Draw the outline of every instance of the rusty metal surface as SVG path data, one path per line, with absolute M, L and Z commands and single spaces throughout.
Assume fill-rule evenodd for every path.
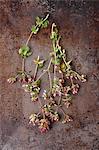
M 99 139 L 98 141 L 99 134 L 98 130 L 99 120 L 98 116 L 99 100 L 99 44 L 99 1 L 97 0 L 90 1 L 84 0 L 77 0 L 73 1 L 61 0 L 0 0 L 0 100 L 0 150 L 99 150 Z M 45 16 L 46 13 L 50 13 L 50 22 L 55 22 L 59 26 L 60 32 L 63 38 L 62 43 L 63 47 L 67 49 L 68 58 L 72 59 L 74 64 L 75 68 L 78 72 L 86 74 L 88 78 L 88 82 L 82 85 L 79 94 L 75 98 L 71 107 L 69 110 L 69 114 L 73 115 L 74 121 L 66 125 L 62 125 L 61 123 L 54 124 L 52 129 L 46 134 L 40 134 L 37 128 L 30 128 L 28 124 L 28 117 L 34 108 L 32 103 L 30 100 L 28 95 L 24 93 L 19 84 L 9 85 L 6 81 L 8 77 L 16 73 L 17 69 L 21 68 L 21 60 L 17 52 L 18 48 L 26 41 L 30 32 L 30 29 L 35 20 L 35 16 Z M 33 63 L 33 59 L 39 54 L 43 58 L 48 57 L 48 54 L 51 49 L 51 43 L 49 39 L 50 31 L 50 25 L 49 28 L 42 31 L 35 37 L 34 36 L 29 44 L 32 48 L 33 54 L 27 61 L 26 67 L 28 71 L 34 68 Z

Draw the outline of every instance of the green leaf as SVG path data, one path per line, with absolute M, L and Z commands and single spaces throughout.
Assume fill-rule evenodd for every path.
M 34 63 L 37 65 L 38 65 L 39 68 L 42 68 L 44 65 L 45 60 L 44 62 L 44 60 L 40 60 L 39 55 L 35 61 L 34 59 Z
M 39 32 L 40 26 L 42 28 L 46 28 L 48 25 L 49 21 L 47 20 L 49 15 L 47 15 L 46 18 L 42 19 L 44 18 L 36 17 L 36 24 L 32 26 L 32 30 L 31 28 L 32 33 L 37 34 L 38 30 Z
M 37 34 L 37 33 L 39 30 L 39 28 L 34 25 L 33 27 L 32 25 L 32 30 L 31 28 L 32 33 Z
M 56 40 L 54 41 L 58 40 L 58 29 L 56 27 L 53 32 L 52 30 L 52 32 L 50 38 L 52 40 Z
M 56 65 L 60 65 L 62 60 L 62 59 L 61 55 L 57 55 L 56 57 L 56 61 L 53 57 L 52 62 L 52 63 Z
M 40 79 L 32 83 L 33 87 L 40 87 L 41 81 Z
M 47 19 L 44 23 L 43 21 L 42 28 L 46 28 L 48 26 L 49 22 Z
M 51 36 L 50 37 L 51 40 L 55 40 L 56 41 L 58 37 L 58 34 L 56 32 L 52 32 Z
M 60 64 L 62 59 L 58 58 L 57 58 L 55 62 L 55 65 L 59 65 Z
M 41 82 L 40 78 L 39 80 L 34 83 L 38 86 L 40 86 Z
M 31 55 L 33 53 L 29 50 L 31 49 L 27 46 L 26 45 L 22 46 L 19 50 L 19 54 L 24 58 L 25 58 Z
M 55 78 L 53 81 L 53 85 L 59 84 L 57 83 L 59 82 L 58 78 Z
M 60 66 L 62 72 L 65 72 L 66 70 L 66 66 L 63 62 Z
M 30 52 L 26 54 L 28 55 L 26 56 L 31 56 L 32 54 L 32 52 Z
M 66 70 L 70 70 L 71 69 L 71 65 L 69 64 L 73 61 L 71 60 L 66 63 L 66 68 L 67 66 Z
M 71 65 L 69 64 L 73 61 L 71 60 L 67 62 L 67 65 Z
M 36 25 L 41 26 L 43 22 L 43 19 L 38 17 L 36 17 Z
M 40 61 L 39 62 L 38 67 L 41 68 L 44 66 L 44 62 L 46 61 L 42 60 Z
M 55 51 L 56 53 L 60 50 L 59 49 L 55 47 Z

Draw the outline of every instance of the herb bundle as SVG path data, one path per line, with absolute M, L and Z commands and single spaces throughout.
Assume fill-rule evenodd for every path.
M 49 21 L 48 22 L 49 13 L 44 19 L 42 18 L 36 17 L 36 23 L 32 27 L 30 35 L 26 43 L 19 50 L 19 54 L 22 58 L 22 67 L 21 71 L 18 71 L 16 76 L 12 77 L 7 80 L 10 83 L 14 83 L 18 80 L 21 84 L 21 85 L 25 92 L 29 92 L 31 99 L 32 102 L 37 102 L 40 107 L 40 109 L 38 113 L 32 112 L 29 118 L 29 124 L 30 122 L 33 126 L 37 125 L 41 132 L 45 132 L 49 130 L 50 129 L 53 122 L 56 122 L 62 119 L 62 123 L 64 123 L 69 122 L 73 120 L 67 113 L 66 115 L 65 109 L 70 107 L 72 100 L 72 95 L 73 95 L 77 94 L 79 90 L 79 86 L 76 82 L 76 80 L 80 80 L 81 82 L 85 82 L 86 80 L 84 75 L 83 74 L 81 75 L 72 69 L 71 64 L 71 59 L 69 62 L 67 59 L 65 50 L 61 47 L 60 42 L 61 36 L 60 38 L 59 32 L 55 23 L 52 24 L 50 38 L 52 42 L 52 51 L 50 54 L 50 58 L 49 63 L 46 69 L 38 76 L 38 72 L 40 68 L 43 68 L 45 61 L 40 59 L 39 55 L 34 61 L 35 65 L 35 70 L 33 75 L 32 75 L 25 70 L 25 62 L 26 58 L 32 55 L 31 49 L 28 45 L 31 38 L 33 34 L 37 34 L 38 33 L 40 29 L 48 27 Z M 47 74 L 49 78 L 49 90 L 44 90 L 42 94 L 42 96 L 40 96 L 41 86 L 41 81 L 44 74 Z M 62 117 L 59 113 L 59 108 L 63 115 Z M 42 100 L 43 99 L 45 103 L 43 106 L 41 99 Z M 51 67 L 53 67 L 53 73 L 51 73 Z

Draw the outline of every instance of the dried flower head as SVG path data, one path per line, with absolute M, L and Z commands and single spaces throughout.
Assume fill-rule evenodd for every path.
M 28 78 L 26 74 L 25 73 L 21 73 L 19 78 L 19 82 L 23 83 L 24 84 L 28 83 Z
M 48 95 L 46 90 L 44 90 L 42 96 L 44 99 L 45 101 L 47 99 Z
M 29 118 L 30 122 L 29 120 L 29 123 L 32 123 L 34 126 L 39 123 L 39 115 L 34 113 L 35 114 L 31 114 Z
M 73 121 L 73 120 L 69 115 L 65 115 L 63 121 L 62 122 L 63 124 Z
M 56 78 L 58 79 L 54 79 L 53 82 L 52 93 L 54 97 L 58 96 L 56 95 L 61 96 L 61 92 L 62 86 L 60 79 Z
M 49 130 L 50 128 L 49 127 L 50 123 L 48 119 L 41 119 L 39 122 L 39 128 L 41 133 L 43 133 Z
M 66 108 L 69 108 L 71 104 L 70 101 L 65 101 L 65 104 Z
M 63 87 L 63 92 L 67 97 L 68 92 L 72 89 L 71 88 L 70 86 L 67 86 Z
M 77 94 L 79 89 L 79 85 L 77 84 L 73 84 L 71 88 L 72 90 L 72 94 Z
M 12 84 L 16 82 L 17 80 L 18 79 L 14 77 L 10 77 L 12 78 L 7 79 L 7 82 Z
M 51 121 L 53 122 L 54 121 L 59 121 L 59 115 L 56 111 L 54 112 L 50 112 L 49 116 Z
M 81 76 L 81 80 L 82 82 L 86 82 L 87 80 L 86 81 L 86 76 L 82 74 Z

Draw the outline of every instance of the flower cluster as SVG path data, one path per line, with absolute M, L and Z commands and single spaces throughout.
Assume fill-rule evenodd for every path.
M 72 94 L 77 94 L 79 89 L 79 85 L 77 84 L 73 84 L 71 88 L 72 92 Z
M 65 115 L 63 121 L 62 122 L 63 124 L 73 121 L 73 120 L 69 115 Z
M 38 95 L 40 92 L 40 81 L 36 82 L 32 82 L 32 80 L 30 83 L 24 84 L 21 86 L 24 88 L 25 92 L 31 93 L 30 94 L 32 102 L 33 101 L 37 101 L 38 99 Z
M 53 81 L 52 94 L 54 97 L 58 96 L 56 95 L 61 96 L 61 92 L 62 88 L 61 80 L 60 80 L 57 78 L 56 77 Z
M 32 82 L 33 78 L 29 76 L 28 76 L 24 73 L 21 77 L 20 75 L 19 82 L 21 82 L 23 84 L 28 84 Z
M 32 122 L 33 126 L 34 126 L 39 123 L 39 116 L 40 118 L 39 114 L 32 113 L 29 118 L 30 122 L 29 120 L 30 125 Z
M 50 123 L 48 119 L 41 119 L 39 123 L 39 128 L 41 133 L 43 133 L 49 130 L 50 128 L 49 127 Z
M 40 128 L 41 133 L 45 132 L 50 129 L 49 128 L 50 123 L 48 119 L 46 118 L 47 119 L 42 118 L 41 114 L 36 114 L 34 113 L 30 115 L 29 120 L 30 120 L 29 123 L 33 125 L 33 126 L 38 125 L 39 130 Z
M 30 93 L 31 100 L 33 101 L 37 101 L 38 97 L 38 95 L 40 92 L 40 80 L 36 81 L 33 80 L 35 79 L 31 76 L 27 74 L 25 73 L 27 72 L 22 73 L 18 72 L 20 73 L 15 77 L 12 77 L 7 80 L 9 83 L 16 83 L 14 82 L 18 81 L 22 83 L 22 87 L 26 93 L 27 92 Z
M 37 101 L 39 92 L 40 92 L 40 87 L 35 87 L 34 85 L 30 84 L 23 84 L 22 87 L 24 88 L 25 92 L 29 92 L 31 97 L 32 102 L 33 101 Z
M 49 119 L 50 120 L 52 121 L 50 122 L 59 121 L 59 114 L 55 111 L 53 110 L 51 105 L 49 104 L 48 104 L 44 105 L 44 107 L 42 109 L 42 110 L 44 113 Z
M 47 104 L 43 106 L 42 109 L 42 114 L 38 113 L 40 114 L 31 114 L 29 118 L 30 121 L 28 122 L 31 123 L 35 126 L 37 124 L 39 129 L 40 129 L 41 132 L 45 132 L 49 130 L 50 128 L 50 126 L 52 122 L 56 122 L 59 121 L 59 114 L 55 111 L 53 110 L 51 105 Z
M 82 74 L 83 75 L 80 75 L 76 72 L 72 70 L 70 64 L 69 64 L 65 67 L 67 67 L 65 74 L 65 76 L 66 78 L 71 80 L 72 79 L 77 80 L 77 79 L 81 81 L 82 82 L 86 82 L 86 76 Z
M 33 126 L 38 125 L 38 129 L 39 128 L 41 133 L 48 131 L 50 128 L 50 122 L 47 118 L 43 118 L 41 114 L 36 114 L 34 113 L 30 115 L 29 120 L 30 120 L 29 123 L 33 125 Z

